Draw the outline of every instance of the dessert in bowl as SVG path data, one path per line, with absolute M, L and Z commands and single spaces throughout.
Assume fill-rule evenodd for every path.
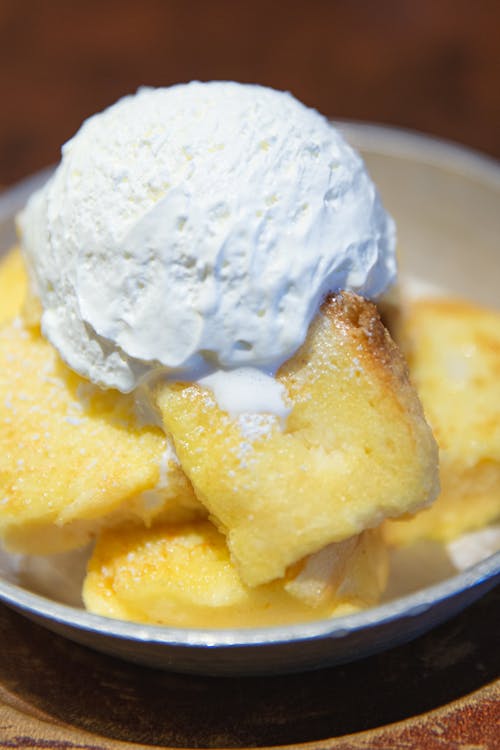
M 89 610 L 117 618 L 192 628 L 241 628 L 328 618 L 373 606 L 386 586 L 388 532 L 381 523 L 427 506 L 437 495 L 437 450 L 401 354 L 365 295 L 378 298 L 394 281 L 394 229 L 361 162 L 326 121 L 273 91 L 259 109 L 262 89 L 242 92 L 231 85 L 224 95 L 237 90 L 230 115 L 251 130 L 249 111 L 259 113 L 255 154 L 247 147 L 249 172 L 260 188 L 241 204 L 232 186 L 224 202 L 217 191 L 237 162 L 215 174 L 215 163 L 226 147 L 217 116 L 210 142 L 170 138 L 153 126 L 142 140 L 161 155 L 162 142 L 175 143 L 179 184 L 151 174 L 137 186 L 119 157 L 103 168 L 106 143 L 94 160 L 76 138 L 51 184 L 31 200 L 19 224 L 32 285 L 21 319 L 4 325 L 4 385 L 21 420 L 6 430 L 10 463 L 6 468 L 12 500 L 5 504 L 2 533 L 9 548 L 42 554 L 72 548 L 97 535 L 84 586 L 84 598 Z M 103 190 L 88 193 L 77 211 L 87 161 L 110 181 Z M 269 110 L 276 96 L 292 125 L 290 138 L 277 140 Z M 145 161 L 135 133 L 115 139 L 143 167 Z M 193 87 L 180 87 L 188 104 L 177 105 L 205 123 L 199 97 L 193 106 Z M 103 220 L 112 212 L 122 221 L 131 203 L 135 224 L 122 231 Z M 172 283 L 176 287 L 165 328 L 157 307 Z M 202 86 L 211 117 L 222 85 Z M 159 255 L 174 267 L 171 281 L 152 259 Z M 298 107 L 302 129 L 296 132 L 288 108 Z M 94 197 L 114 192 L 114 209 Z M 147 321 L 154 321 L 148 341 L 138 341 Z M 12 389 L 13 373 L 32 388 Z M 99 143 L 99 134 L 87 126 L 89 143 Z M 201 164 L 215 183 L 211 196 Z M 253 186 L 245 170 L 236 183 Z M 157 114 L 159 93 L 142 92 L 156 101 L 152 109 Z M 212 321 L 200 330 L 200 311 Z M 261 131 L 263 111 L 268 117 L 265 138 Z M 107 129 L 97 116 L 92 127 Z M 217 302 L 226 292 L 229 308 Z M 278 171 L 275 191 L 268 181 Z

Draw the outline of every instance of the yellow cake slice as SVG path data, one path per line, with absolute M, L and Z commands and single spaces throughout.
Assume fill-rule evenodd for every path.
M 4 256 L 0 258 L 0 325 L 5 322 L 10 320 L 20 313 L 26 296 L 27 288 L 27 278 L 23 259 L 19 248 L 13 248 Z
M 0 328 L 0 537 L 9 549 L 39 554 L 62 551 L 83 544 L 104 525 L 130 518 L 139 518 L 148 524 L 157 516 L 186 519 L 204 513 L 179 465 L 170 441 L 159 427 L 143 426 L 137 416 L 133 398 L 113 391 L 100 391 L 70 371 L 36 329 L 29 329 L 17 318 Z
M 378 316 L 374 306 L 353 294 L 343 293 L 330 297 L 311 326 L 305 345 L 278 371 L 277 378 L 284 386 L 291 410 L 283 430 L 278 417 L 269 414 L 232 416 L 218 407 L 211 391 L 196 384 L 164 383 L 158 387 L 156 398 L 167 431 L 172 435 L 179 460 L 215 524 L 227 537 L 228 547 L 241 577 L 247 585 L 256 586 L 284 576 L 288 566 L 334 542 L 342 541 L 380 523 L 383 519 L 414 511 L 433 500 L 437 492 L 437 449 L 416 394 L 408 380 L 405 363 Z
M 457 300 L 435 299 L 422 299 L 411 303 L 399 326 L 401 342 L 408 359 L 411 375 L 421 398 L 427 418 L 432 426 L 440 448 L 441 494 L 433 506 L 409 520 L 389 522 L 385 528 L 386 537 L 391 543 L 400 544 L 424 538 L 446 541 L 464 532 L 480 528 L 486 524 L 500 518 L 500 313 Z
M 89 611 L 105 616 L 147 623 L 184 627 L 211 628 L 260 626 L 303 621 L 353 612 L 376 603 L 385 584 L 387 576 L 387 553 L 378 531 L 370 531 L 339 544 L 333 544 L 291 568 L 283 579 L 252 588 L 243 583 L 230 559 L 225 539 L 209 521 L 186 524 L 156 524 L 149 529 L 134 524 L 104 531 L 99 537 L 89 564 L 83 590 L 84 604 Z

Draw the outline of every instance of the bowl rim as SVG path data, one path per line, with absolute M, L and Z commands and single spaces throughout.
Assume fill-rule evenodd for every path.
M 355 632 L 380 626 L 405 618 L 415 618 L 451 598 L 486 583 L 490 589 L 500 580 L 500 551 L 465 570 L 440 582 L 354 614 L 302 623 L 252 628 L 229 628 L 225 629 L 172 627 L 137 623 L 104 617 L 73 606 L 60 603 L 5 580 L 0 575 L 0 601 L 34 617 L 38 617 L 82 631 L 121 639 L 169 645 L 195 647 L 272 645 L 328 638 L 339 638 Z

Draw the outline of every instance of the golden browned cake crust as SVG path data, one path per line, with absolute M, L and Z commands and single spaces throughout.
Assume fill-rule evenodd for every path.
M 379 524 L 383 519 L 418 509 L 432 500 L 437 492 L 437 447 L 423 416 L 418 397 L 410 384 L 403 359 L 381 323 L 375 306 L 351 293 L 342 293 L 330 297 L 313 323 L 304 346 L 278 371 L 277 378 L 284 385 L 291 411 L 283 430 L 277 417 L 267 414 L 233 417 L 219 408 L 211 392 L 195 384 L 161 384 L 156 397 L 166 428 L 172 435 L 181 464 L 219 529 L 227 536 L 230 552 L 243 580 L 252 587 L 283 576 L 287 566 L 333 542 L 340 541 Z
M 358 347 L 357 351 L 364 354 L 368 365 L 387 388 L 393 390 L 402 407 L 418 417 L 422 417 L 422 407 L 417 394 L 409 379 L 408 366 L 399 348 L 382 322 L 376 306 L 359 296 L 348 292 L 342 292 L 336 295 L 329 295 L 322 308 L 322 312 L 330 318 L 331 322 L 346 338 L 352 338 L 351 345 Z

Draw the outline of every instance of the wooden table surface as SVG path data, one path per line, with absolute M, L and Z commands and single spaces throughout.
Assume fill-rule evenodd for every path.
M 74 133 L 82 119 L 143 84 L 162 85 L 193 79 L 231 79 L 259 83 L 290 90 L 306 103 L 335 118 L 360 119 L 415 129 L 460 142 L 500 159 L 500 3 L 495 0 L 337 0 L 239 1 L 97 0 L 0 0 L 0 184 L 6 186 L 58 159 L 60 144 Z M 238 680 L 185 677 L 134 667 L 66 642 L 0 606 L 0 747 L 32 748 L 125 747 L 126 741 L 150 747 L 233 747 L 306 743 L 325 748 L 500 748 L 499 624 L 500 594 L 493 592 L 455 619 L 413 643 L 359 663 L 306 675 Z
M 500 747 L 500 703 L 498 623 L 500 593 L 498 588 L 449 622 L 413 642 L 356 663 L 299 675 L 243 678 L 191 677 L 135 666 L 90 651 L 34 625 L 0 605 L 0 747 L 125 748 L 124 742 L 157 747 L 218 747 L 285 746 L 311 742 L 310 748 L 361 749 L 416 748 L 420 750 L 481 750 Z

